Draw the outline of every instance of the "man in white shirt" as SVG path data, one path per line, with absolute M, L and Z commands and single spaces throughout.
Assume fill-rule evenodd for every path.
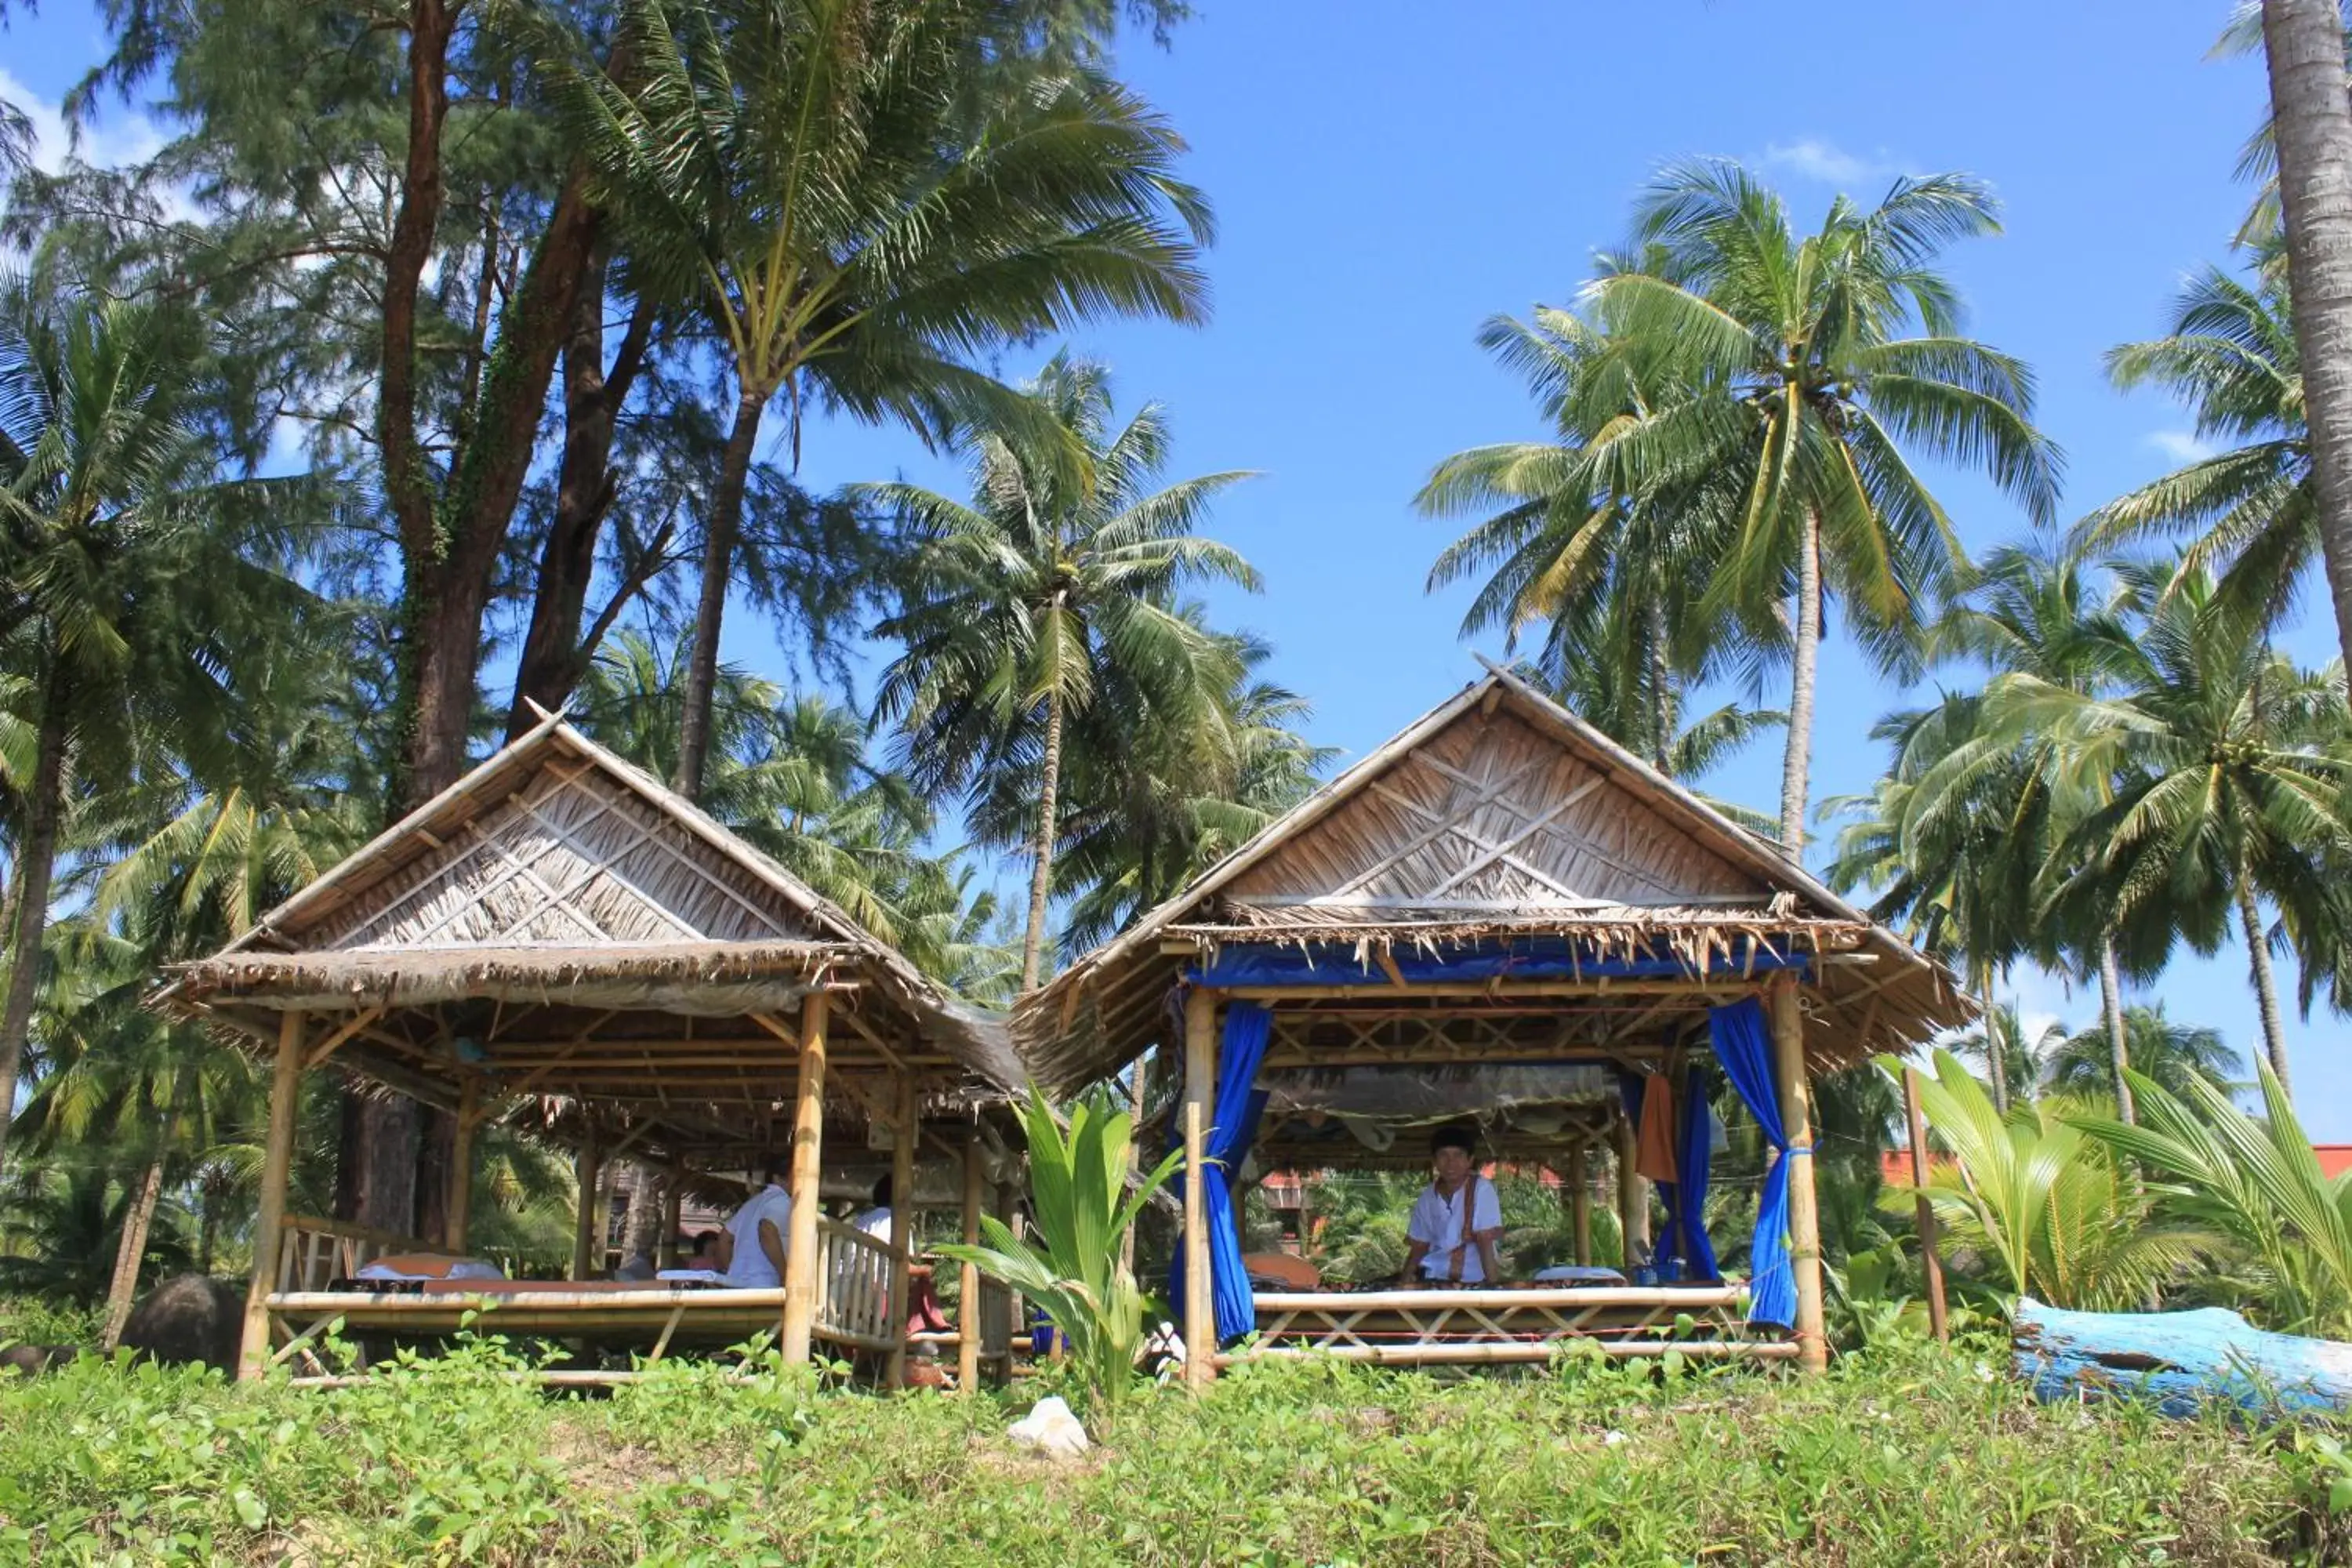
M 788 1152 L 771 1156 L 766 1167 L 767 1184 L 736 1211 L 715 1243 L 715 1260 L 729 1287 L 777 1289 L 782 1284 L 793 1202 L 786 1189 L 791 1163 Z
M 1465 1127 L 1444 1127 L 1432 1137 L 1433 1182 L 1417 1198 L 1407 1227 L 1408 1253 L 1402 1274 L 1409 1283 L 1477 1285 L 1497 1278 L 1501 1271 L 1496 1246 L 1503 1231 L 1499 1203 L 1492 1183 L 1478 1175 L 1473 1157 L 1474 1137 Z
M 854 1216 L 851 1222 L 854 1228 L 887 1245 L 891 1243 L 893 1236 L 893 1201 L 892 1178 L 886 1173 L 877 1183 L 871 1193 L 871 1206 Z

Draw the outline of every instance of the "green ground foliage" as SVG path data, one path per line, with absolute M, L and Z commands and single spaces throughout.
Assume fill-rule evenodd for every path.
M 824 1391 L 773 1375 L 722 1388 L 726 1368 L 680 1363 L 607 1398 L 553 1397 L 497 1375 L 506 1352 L 487 1345 L 334 1392 L 229 1386 L 214 1375 L 94 1361 L 0 1392 L 0 1558 L 50 1563 L 2257 1563 L 2326 1558 L 2332 1545 L 2315 1440 L 2263 1434 L 2223 1421 L 2170 1422 L 2130 1407 L 2042 1407 L 1998 1369 L 1998 1352 L 1906 1344 L 1844 1360 L 1828 1379 L 1583 1361 L 1530 1373 L 1447 1382 L 1320 1363 L 1243 1370 L 1198 1400 L 1172 1388 L 1135 1397 L 1097 1452 L 1062 1464 L 1016 1455 L 1001 1434 L 1041 1388 L 974 1400 Z

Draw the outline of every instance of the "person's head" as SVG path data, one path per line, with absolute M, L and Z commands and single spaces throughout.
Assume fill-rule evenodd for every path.
M 891 1208 L 893 1202 L 893 1185 L 891 1176 L 887 1173 L 878 1179 L 872 1189 L 871 1201 L 873 1207 L 882 1209 Z
M 1458 1184 L 1467 1177 L 1474 1164 L 1475 1137 L 1469 1129 L 1459 1126 L 1446 1126 L 1435 1130 L 1431 1138 L 1432 1170 L 1439 1180 L 1449 1187 Z
M 789 1148 L 771 1153 L 761 1165 L 761 1172 L 769 1184 L 779 1186 L 789 1185 L 792 1159 Z

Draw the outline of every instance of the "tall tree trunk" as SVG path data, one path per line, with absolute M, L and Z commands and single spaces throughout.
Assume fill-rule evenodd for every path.
M 16 1094 L 39 980 L 62 798 L 65 756 L 68 742 L 66 696 L 52 675 L 44 691 L 16 881 L 15 917 L 8 948 L 9 981 L 5 1004 L 0 1005 L 0 1156 L 5 1156 L 6 1136 L 14 1115 Z
M 1822 630 L 1822 585 L 1819 519 L 1808 509 L 1801 535 L 1792 659 L 1792 680 L 1785 752 L 1780 820 L 1781 851 L 1787 858 L 1801 865 L 1808 805 L 1810 756 L 1819 647 Z
M 2237 898 L 2244 936 L 2249 947 L 2251 981 L 2256 993 L 2267 1058 L 2283 1090 L 2291 1091 L 2291 1081 L 2283 1026 L 2269 951 L 2257 901 L 2249 880 L 2242 875 L 2238 880 Z
M 652 1165 L 628 1163 L 629 1198 L 623 1223 L 622 1260 L 625 1264 L 641 1256 L 651 1259 L 658 1244 L 665 1205 L 665 1185 L 669 1179 Z M 902 1198 L 900 1212 L 908 1212 Z
M 116 1348 L 135 1300 L 139 1273 L 154 1214 L 159 1204 L 163 1170 L 160 1151 L 148 1161 L 136 1188 L 129 1196 L 109 1289 L 107 1315 L 101 1337 L 101 1347 L 110 1352 Z
M 1063 741 L 1064 706 L 1059 685 L 1053 685 L 1047 691 L 1047 719 L 1029 908 L 1024 936 L 1021 991 L 1024 994 L 1036 989 L 1042 967 L 1042 949 L 1048 910 L 1051 868 L 1057 834 L 1057 790 Z
M 2103 1015 L 2109 1039 L 2112 1068 L 2119 1118 L 2125 1124 L 2136 1124 L 2136 1106 L 2127 1076 L 2129 1065 L 2121 993 L 2119 967 L 2112 935 L 2101 937 L 2100 965 Z
M 650 342 L 655 313 L 650 300 L 639 299 L 609 371 L 604 361 L 604 262 L 599 258 L 580 289 L 563 363 L 564 443 L 559 465 L 554 510 L 541 551 L 530 624 L 520 655 L 507 734 L 510 742 L 538 721 L 532 704 L 553 711 L 571 695 L 593 657 L 595 638 L 583 639 L 582 626 L 602 531 L 616 493 L 611 461 L 619 413 L 626 402 Z
M 1671 773 L 1672 751 L 1676 722 L 1667 650 L 1667 626 L 1663 606 L 1653 593 L 1644 606 L 1646 651 L 1652 716 L 1652 762 L 1661 773 Z
M 2337 0 L 2263 0 L 2262 13 L 2290 280 L 2292 324 L 2298 341 L 2326 574 L 2347 667 L 2352 668 L 2352 100 L 2347 100 L 2343 22 Z
M 1983 1026 L 1992 1100 L 1996 1113 L 2005 1117 L 2010 1108 L 2010 1091 L 2000 1013 L 1993 993 L 1993 976 L 1989 963 L 1978 962 L 1972 967 L 1975 992 L 1983 1007 Z
M 684 696 L 676 786 L 688 800 L 699 800 L 710 737 L 719 643 L 748 478 L 769 392 L 748 384 L 741 387 L 706 528 L 698 602 Z

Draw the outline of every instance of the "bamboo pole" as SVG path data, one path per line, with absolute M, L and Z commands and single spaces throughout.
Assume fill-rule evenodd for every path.
M 473 1142 L 480 1119 L 478 1079 L 469 1074 L 463 1083 L 457 1114 L 446 1191 L 445 1243 L 450 1252 L 462 1255 L 469 1243 L 469 1213 L 473 1179 Z
M 790 1178 L 791 1205 L 786 1256 L 785 1300 L 781 1325 L 781 1351 L 786 1364 L 800 1365 L 809 1363 L 817 1301 L 820 1263 L 817 1227 L 819 1214 L 824 1093 L 826 1065 L 826 993 L 811 991 L 802 1004 Z
M 683 1190 L 681 1178 L 674 1173 L 665 1176 L 661 1217 L 661 1234 L 656 1243 L 656 1258 L 657 1269 L 676 1268 L 677 1264 L 677 1241 L 681 1223 Z
M 889 1284 L 890 1319 L 887 1332 L 892 1342 L 887 1374 L 889 1387 L 901 1390 L 906 1386 L 907 1357 L 906 1328 L 911 1317 L 910 1301 L 915 1181 L 914 1154 L 919 1134 L 919 1106 L 916 1078 L 910 1071 L 897 1074 L 892 1163 L 891 1245 Z
M 1186 1073 L 1181 1113 L 1184 1142 L 1183 1245 L 1186 1266 L 1182 1335 L 1187 1352 L 1184 1378 L 1196 1388 L 1212 1380 L 1217 1347 L 1209 1247 L 1205 1222 L 1205 1144 L 1213 1106 L 1215 1063 L 1216 994 L 1203 987 L 1193 987 L 1184 1001 Z
M 1783 1129 L 1792 1161 L 1789 1184 L 1791 1267 L 1798 1300 L 1797 1339 L 1800 1368 L 1810 1374 L 1824 1372 L 1828 1362 L 1810 1088 L 1803 1051 L 1803 1023 L 1796 976 L 1785 972 L 1774 977 L 1770 986 L 1771 1017 Z
M 1906 1066 L 1903 1078 L 1913 1184 L 1920 1192 L 1916 1200 L 1916 1217 L 1931 1329 L 1937 1342 L 1948 1342 L 1948 1309 L 1938 1245 L 1938 1227 L 1932 1205 L 1925 1192 L 1930 1174 L 1926 1127 L 1922 1107 L 1917 1069 Z
M 305 1015 L 290 1010 L 282 1015 L 271 1089 L 270 1111 L 257 1215 L 253 1235 L 252 1266 L 241 1338 L 238 1375 L 241 1380 L 259 1379 L 268 1366 L 269 1340 L 268 1298 L 275 1284 L 283 1232 L 303 1057 Z
M 1630 1279 L 1638 1259 L 1646 1259 L 1649 1244 L 1649 1208 L 1647 1183 L 1635 1168 L 1636 1132 L 1631 1117 L 1621 1113 L 1616 1127 L 1616 1158 L 1621 1238 L 1621 1267 Z
M 1570 1149 L 1564 1176 L 1569 1187 L 1572 1240 L 1572 1255 L 1578 1267 L 1590 1267 L 1591 1262 L 1591 1187 L 1588 1176 L 1586 1146 L 1580 1142 Z
M 1235 1362 L 1259 1358 L 1309 1356 L 1395 1366 L 1503 1364 L 1549 1362 L 1581 1336 L 1566 1335 L 1540 1341 L 1512 1342 L 1384 1344 L 1366 1343 L 1289 1347 L 1270 1344 L 1248 1355 L 1221 1358 Z M 1796 1356 L 1797 1347 L 1784 1342 L 1733 1341 L 1640 1340 L 1587 1340 L 1610 1360 L 1661 1357 L 1672 1351 L 1692 1359 L 1787 1359 Z
M 577 1282 L 590 1279 L 592 1263 L 600 1250 L 601 1234 L 597 1225 L 602 1169 L 598 1148 L 598 1128 L 592 1120 L 574 1159 L 578 1194 L 571 1278 Z
M 1012 1287 L 1006 1285 L 1000 1293 L 999 1300 L 1005 1352 L 1003 1373 L 1008 1384 L 1013 1374 L 1014 1356 L 1014 1338 L 1024 1325 L 1025 1315 L 1023 1300 Z M 997 1184 L 995 1195 L 997 1219 L 1017 1238 L 1022 1233 L 1020 1208 L 1021 1183 L 1009 1180 Z
M 969 1394 L 977 1390 L 982 1332 L 980 1308 L 981 1285 L 979 1268 L 967 1259 L 960 1265 L 957 1333 L 959 1393 Z M 968 1131 L 962 1153 L 962 1186 L 960 1238 L 965 1246 L 979 1246 L 985 1177 L 983 1146 L 976 1126 Z

